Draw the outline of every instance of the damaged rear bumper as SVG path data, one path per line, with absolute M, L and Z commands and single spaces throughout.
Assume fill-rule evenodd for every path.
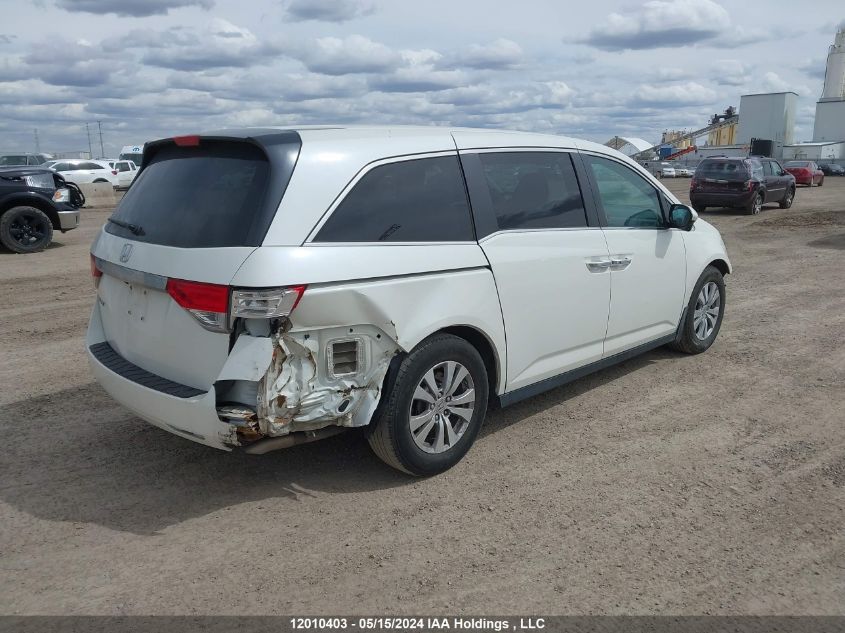
M 289 333 L 280 328 L 259 337 L 244 331 L 238 336 L 214 384 L 206 391 L 171 381 L 130 363 L 108 344 L 95 305 L 87 340 L 89 361 L 96 379 L 112 397 L 145 421 L 177 435 L 214 448 L 229 450 L 235 447 L 249 447 L 247 452 L 260 453 L 328 436 L 344 428 L 368 425 L 379 401 L 384 379 L 391 360 L 399 351 L 395 342 L 382 331 L 372 326 L 328 328 L 305 332 Z M 336 376 L 327 349 L 353 350 L 354 341 L 354 362 L 348 361 L 344 368 L 356 370 Z

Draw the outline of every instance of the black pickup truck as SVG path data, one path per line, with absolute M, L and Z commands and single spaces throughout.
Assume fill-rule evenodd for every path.
M 50 244 L 54 230 L 65 232 L 78 227 L 80 214 L 79 209 L 84 203 L 84 198 L 76 185 L 67 182 L 57 173 L 47 168 L 36 166 L 0 167 L 0 243 L 9 250 L 19 253 L 30 253 L 42 251 Z

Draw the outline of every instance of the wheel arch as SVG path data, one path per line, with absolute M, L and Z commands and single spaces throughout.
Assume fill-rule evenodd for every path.
M 495 399 L 499 391 L 499 383 L 504 373 L 501 366 L 501 360 L 490 338 L 480 330 L 474 327 L 466 325 L 457 325 L 443 328 L 437 333 L 446 333 L 456 336 L 465 340 L 477 350 L 482 358 L 488 376 L 489 396 L 490 402 Z
M 24 206 L 28 206 L 36 208 L 45 213 L 50 220 L 54 230 L 60 230 L 61 228 L 58 214 L 51 204 L 36 195 L 14 195 L 4 198 L 0 202 L 0 217 L 7 211 L 15 207 Z
M 716 268 L 724 276 L 730 274 L 732 270 L 728 262 L 724 259 L 720 258 L 716 258 L 709 262 L 707 266 L 712 266 Z

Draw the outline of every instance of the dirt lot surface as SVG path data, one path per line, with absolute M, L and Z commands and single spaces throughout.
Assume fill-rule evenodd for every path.
M 505 410 L 492 412 L 473 451 L 445 476 L 413 480 L 381 464 L 354 433 L 264 456 L 228 454 L 185 441 L 143 423 L 111 400 L 93 380 L 82 347 L 92 296 L 87 251 L 108 210 L 84 210 L 82 228 L 57 238 L 48 252 L 26 256 L 0 252 L 0 426 L 7 445 L 0 458 L 0 612 L 19 614 L 471 613 L 845 614 L 845 178 L 828 178 L 822 188 L 800 189 L 792 210 L 769 207 L 757 218 L 725 210 L 703 216 L 722 230 L 736 270 L 728 279 L 728 309 L 720 336 L 711 351 L 692 358 L 661 349 Z M 686 179 L 668 183 L 686 199 Z

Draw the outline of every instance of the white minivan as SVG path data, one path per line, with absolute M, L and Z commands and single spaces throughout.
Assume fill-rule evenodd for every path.
M 485 130 L 399 127 L 312 127 L 227 130 L 148 142 L 138 176 L 92 246 L 91 263 L 97 295 L 86 340 L 93 372 L 107 392 L 140 417 L 169 432 L 212 447 L 257 454 L 324 437 L 351 427 L 363 427 L 376 454 L 391 466 L 414 475 L 431 475 L 451 467 L 470 449 L 490 404 L 505 406 L 665 344 L 687 353 L 704 352 L 717 337 L 725 309 L 724 276 L 732 269 L 720 234 L 633 161 L 606 146 L 557 136 Z

